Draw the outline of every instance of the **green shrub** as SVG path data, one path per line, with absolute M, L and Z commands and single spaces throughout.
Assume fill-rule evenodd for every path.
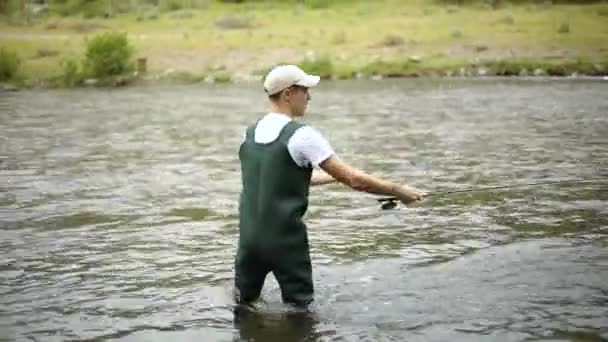
M 455 29 L 452 29 L 451 34 L 452 38 L 461 38 L 463 35 L 463 31 L 457 28 L 453 28 Z
M 368 75 L 398 76 L 404 76 L 412 74 L 414 71 L 413 63 L 407 60 L 401 61 L 390 61 L 390 62 L 378 60 L 370 63 L 362 67 L 361 70 L 362 73 Z
M 90 1 L 82 7 L 82 13 L 84 17 L 88 19 L 98 17 L 104 17 L 109 15 L 107 6 L 104 1 Z
M 215 82 L 220 83 L 227 83 L 231 82 L 232 79 L 229 73 L 222 72 L 214 75 L 214 78 Z
M 166 0 L 162 2 L 163 5 L 162 10 L 167 11 L 175 11 L 180 10 L 185 7 L 182 0 Z
M 399 46 L 404 44 L 406 42 L 405 41 L 401 36 L 393 34 L 390 34 L 385 36 L 383 40 L 379 43 L 380 46 L 391 47 Z
M 563 68 L 570 72 L 575 71 L 587 75 L 594 75 L 598 74 L 601 70 L 601 65 L 592 63 L 587 61 L 579 60 L 575 60 L 577 61 L 572 61 L 563 63 Z
M 173 71 L 175 72 L 166 73 L 161 76 L 161 80 L 173 82 L 184 83 L 197 83 L 201 82 L 205 80 L 205 74 L 197 74 L 184 71 Z
M 52 11 L 62 16 L 73 16 L 82 14 L 85 18 L 102 17 L 107 15 L 110 8 L 108 0 L 56 0 L 48 2 Z
M 17 0 L 0 0 L 0 15 L 9 16 L 10 16 L 21 13 L 22 5 L 21 6 L 21 1 Z
M 126 34 L 114 32 L 100 34 L 94 37 L 87 45 L 84 64 L 84 69 L 87 76 L 102 78 L 123 74 L 133 69 L 132 57 L 133 53 L 133 49 L 129 43 Z
M 325 9 L 334 8 L 338 9 L 346 7 L 356 2 L 352 0 L 302 0 L 304 5 L 309 8 L 314 9 Z M 366 1 L 361 1 L 364 2 Z
M 308 73 L 321 76 L 322 77 L 328 77 L 332 75 L 333 69 L 333 65 L 329 57 L 325 56 L 319 58 L 311 59 L 306 59 L 300 63 L 299 63 L 301 68 Z
M 18 71 L 21 64 L 21 60 L 17 53 L 13 51 L 0 47 L 0 81 L 7 81 L 12 80 L 16 76 Z
M 57 13 L 62 16 L 67 16 L 79 14 L 81 12 L 84 5 L 84 0 L 55 0 L 50 4 L 53 11 Z
M 498 60 L 484 63 L 483 62 L 483 66 L 489 69 L 493 74 L 501 76 L 510 76 L 517 75 L 523 72 L 523 71 L 532 72 L 537 69 L 545 69 L 548 64 L 533 60 Z
M 309 0 L 305 2 L 308 7 L 315 9 L 325 9 L 330 7 L 330 0 Z
M 482 63 L 482 65 L 490 70 L 493 74 L 501 76 L 508 76 L 517 75 L 525 71 L 530 73 L 537 69 L 545 71 L 548 74 L 554 76 L 567 76 L 575 71 L 586 75 L 594 75 L 599 73 L 600 71 L 595 64 L 585 61 L 580 60 L 555 63 L 551 63 L 540 60 L 505 60 L 503 61 L 495 61 Z
M 159 10 L 155 7 L 146 6 L 142 6 L 142 7 L 138 9 L 138 13 L 136 19 L 137 21 L 152 20 L 157 20 L 159 17 Z
M 349 79 L 355 77 L 357 73 L 355 68 L 349 65 L 341 65 L 334 68 L 334 70 L 333 75 L 339 79 Z
M 79 62 L 75 59 L 70 58 L 63 61 L 63 72 L 61 76 L 61 81 L 62 85 L 69 87 L 73 87 L 78 85 L 82 83 L 84 79 L 84 77 L 79 67 Z

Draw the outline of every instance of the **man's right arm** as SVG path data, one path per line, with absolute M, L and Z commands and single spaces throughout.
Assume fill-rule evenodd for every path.
M 376 177 L 370 175 L 343 162 L 334 154 L 319 165 L 322 169 L 338 181 L 356 190 L 376 194 L 395 196 L 402 202 L 406 204 L 421 200 L 429 194 L 410 187 L 382 180 Z

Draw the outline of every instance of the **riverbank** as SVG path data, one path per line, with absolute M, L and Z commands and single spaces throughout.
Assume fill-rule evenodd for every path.
M 218 82 L 258 80 L 270 66 L 280 63 L 295 63 L 326 78 L 482 76 L 539 76 L 608 75 L 608 4 L 582 5 L 507 5 L 494 9 L 484 6 L 448 6 L 419 1 L 388 1 L 363 2 L 324 8 L 299 7 L 293 4 L 258 3 L 230 4 L 211 2 L 201 8 L 163 11 L 154 8 L 114 15 L 109 18 L 86 19 L 48 15 L 26 23 L 8 20 L 0 24 L 0 45 L 17 52 L 22 60 L 17 80 L 24 86 L 54 86 L 63 69 L 63 60 L 82 58 L 86 44 L 95 34 L 110 31 L 126 31 L 135 51 L 135 58 L 146 59 L 146 72 L 135 77 L 122 77 L 118 84 L 127 84 L 134 80 L 184 82 Z

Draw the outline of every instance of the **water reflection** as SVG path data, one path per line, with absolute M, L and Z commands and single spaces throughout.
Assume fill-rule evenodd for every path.
M 318 320 L 314 312 L 310 310 L 298 310 L 289 308 L 278 312 L 268 312 L 237 305 L 234 310 L 234 326 L 238 332 L 241 340 L 248 341 L 265 341 L 269 342 L 300 341 L 315 341 L 315 330 Z

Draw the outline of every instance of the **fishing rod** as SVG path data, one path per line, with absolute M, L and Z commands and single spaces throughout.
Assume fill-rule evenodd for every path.
M 427 196 L 431 196 L 436 197 L 460 193 L 479 192 L 493 190 L 512 188 L 520 187 L 539 186 L 559 184 L 575 184 L 595 182 L 603 182 L 608 181 L 608 177 L 604 178 L 597 178 L 578 180 L 571 180 L 549 181 L 507 185 L 499 186 L 484 187 L 463 189 L 461 190 L 451 190 L 434 192 L 430 192 Z M 396 206 L 398 201 L 397 197 L 383 197 L 376 200 L 382 204 L 382 209 L 390 209 Z

